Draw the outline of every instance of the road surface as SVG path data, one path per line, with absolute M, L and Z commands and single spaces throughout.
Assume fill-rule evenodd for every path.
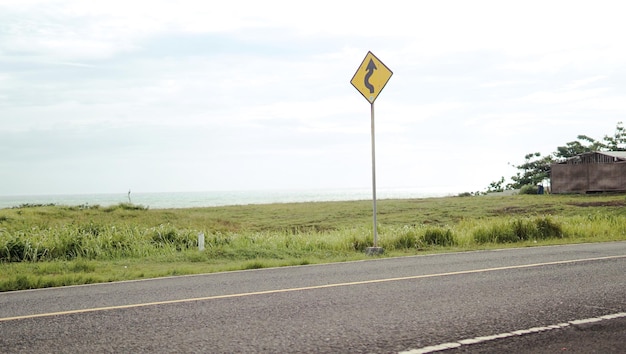
M 60 288 L 0 293 L 0 352 L 12 353 L 145 352 L 248 353 L 373 353 L 478 352 L 482 353 L 513 352 L 623 353 L 626 323 L 626 242 L 526 248 L 381 259 L 347 263 L 266 269 Z

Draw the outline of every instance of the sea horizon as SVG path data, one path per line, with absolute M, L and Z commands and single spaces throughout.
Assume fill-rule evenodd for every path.
M 144 192 L 114 193 L 72 194 L 56 194 L 0 196 L 0 209 L 16 207 L 26 205 L 35 205 L 94 206 L 98 205 L 103 207 L 125 203 L 140 205 L 153 209 L 208 207 L 236 205 L 310 202 L 339 201 L 373 200 L 372 189 L 362 188 L 304 189 L 282 190 L 257 190 L 223 191 L 175 192 Z M 452 196 L 454 193 L 431 192 L 416 188 L 377 188 L 377 200 L 386 199 L 408 199 Z

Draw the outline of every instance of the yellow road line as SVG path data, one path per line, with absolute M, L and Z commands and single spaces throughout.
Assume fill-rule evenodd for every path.
M 221 295 L 173 300 L 134 304 L 71 310 L 0 318 L 0 322 L 45 317 L 67 315 L 94 312 L 162 305 L 202 301 L 233 298 L 300 291 L 339 287 L 389 282 L 430 278 L 457 275 L 480 273 L 507 270 L 538 267 L 552 265 L 556 265 L 622 258 L 626 258 L 626 255 L 618 255 L 616 256 L 611 256 L 569 260 L 510 266 L 499 267 L 431 274 L 369 280 L 302 287 L 270 290 L 244 293 Z

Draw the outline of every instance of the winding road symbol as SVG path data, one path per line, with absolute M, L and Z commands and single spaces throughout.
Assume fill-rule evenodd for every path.
M 370 93 L 372 94 L 376 91 L 375 90 L 374 86 L 369 82 L 369 80 L 372 75 L 377 68 L 372 58 L 370 60 L 366 68 L 367 73 L 366 74 L 364 78 L 364 83 L 366 87 L 367 88 L 368 88 Z

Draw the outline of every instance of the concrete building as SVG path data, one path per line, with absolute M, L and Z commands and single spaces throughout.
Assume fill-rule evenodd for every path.
M 551 193 L 586 193 L 609 192 L 626 192 L 626 151 L 596 151 L 578 155 L 563 162 L 551 165 Z

